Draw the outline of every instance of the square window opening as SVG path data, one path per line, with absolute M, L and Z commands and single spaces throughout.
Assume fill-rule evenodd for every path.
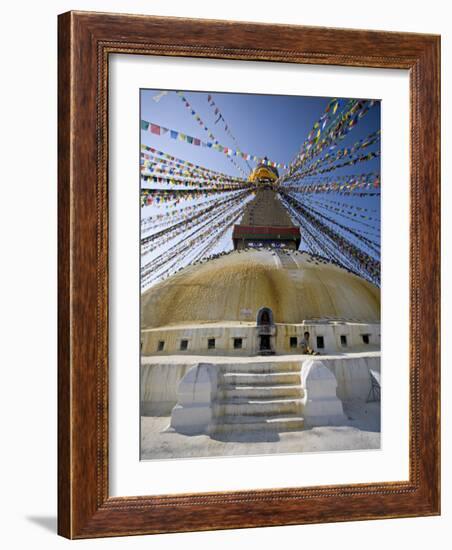
M 180 341 L 180 350 L 187 350 L 188 348 L 188 340 L 184 339 Z
M 158 348 L 157 346 L 158 351 L 162 351 L 164 350 L 165 342 L 163 341 L 159 341 L 158 344 Z
M 215 338 L 209 338 L 208 341 L 208 349 L 215 349 L 216 345 L 215 347 Z
M 292 348 L 296 348 L 298 343 L 298 341 L 297 337 L 290 337 L 290 347 Z
M 364 344 L 369 344 L 370 342 L 370 335 L 368 334 L 364 334 L 363 333 L 362 338 Z
M 317 347 L 319 349 L 324 349 L 325 345 L 324 344 L 324 337 L 322 336 L 318 336 L 316 337 Z
M 243 339 L 241 338 L 234 338 L 234 344 L 233 342 L 234 348 L 235 349 L 241 349 L 243 344 Z
M 347 345 L 347 337 L 346 335 L 342 335 L 341 334 L 340 339 L 341 346 L 346 347 Z

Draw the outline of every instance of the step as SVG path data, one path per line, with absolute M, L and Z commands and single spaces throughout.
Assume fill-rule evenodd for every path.
M 235 372 L 231 373 L 227 372 L 227 373 L 220 374 L 218 381 L 220 387 L 231 386 L 231 385 L 238 386 L 264 386 L 287 385 L 301 385 L 301 377 L 299 373 L 289 372 L 265 373 L 261 374 L 255 373 L 239 373 Z
M 288 269 L 298 270 L 298 265 L 291 255 L 279 250 L 275 250 L 277 255 L 280 260 L 282 266 Z
M 251 400 L 235 398 L 224 402 L 215 402 L 213 405 L 213 412 L 216 417 L 227 416 L 268 416 L 286 414 L 300 414 L 302 410 L 302 403 L 301 399 L 278 399 L 274 400 L 266 399 L 253 399 Z
M 299 373 L 301 370 L 301 366 L 299 362 L 288 361 L 284 362 L 264 362 L 242 363 L 221 364 L 218 368 L 219 372 L 223 374 L 226 373 L 259 373 L 263 374 L 267 373 L 294 372 Z
M 297 431 L 304 429 L 304 419 L 300 416 L 277 416 L 279 417 L 256 418 L 250 421 L 250 417 L 243 417 L 243 420 L 239 421 L 237 420 L 241 417 L 233 417 L 233 420 L 227 417 L 222 418 L 221 421 L 213 426 L 210 431 L 212 433 L 239 432 L 268 431 L 276 431 L 280 432 Z
M 257 398 L 261 397 L 268 398 L 275 398 L 280 397 L 285 398 L 293 397 L 302 398 L 304 395 L 304 391 L 301 385 L 295 385 L 290 385 L 259 386 L 249 385 L 239 385 L 223 386 L 220 391 L 220 395 L 223 400 L 234 398 Z

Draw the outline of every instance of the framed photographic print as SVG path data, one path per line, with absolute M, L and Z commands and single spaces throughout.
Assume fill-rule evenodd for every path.
M 140 94 L 141 156 L 141 459 L 176 458 L 379 448 L 380 444 L 380 298 L 379 294 L 380 214 L 380 100 L 369 99 L 330 98 L 142 89 Z M 187 115 L 193 128 L 200 127 L 207 135 L 207 141 L 185 134 Z M 260 154 L 242 152 L 232 128 L 252 145 Z M 222 146 L 206 121 L 233 143 L 233 147 Z M 299 131 L 307 137 L 297 155 Z M 320 391 L 309 388 L 311 378 Z M 291 166 L 285 158 L 295 157 Z
M 68 12 L 59 17 L 59 534 L 75 538 L 264 526 L 439 514 L 439 36 L 80 12 Z

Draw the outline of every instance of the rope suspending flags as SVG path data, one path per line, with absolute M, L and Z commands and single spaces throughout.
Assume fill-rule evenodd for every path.
M 196 137 L 187 135 L 177 130 L 167 128 L 154 123 L 143 120 L 141 120 L 141 130 L 146 131 L 159 136 L 166 136 L 174 140 L 178 140 L 194 146 L 205 147 L 222 153 L 231 157 L 235 156 L 240 157 L 246 160 L 252 160 L 260 164 L 264 164 L 273 167 L 287 169 L 286 165 L 281 163 L 277 163 L 268 159 L 233 149 L 214 142 L 206 142 Z
M 206 125 L 199 115 L 194 109 L 182 92 L 176 92 L 193 117 L 196 121 L 207 134 L 209 138 L 216 144 L 218 144 L 218 141 L 211 131 Z M 228 156 L 229 161 L 242 173 L 242 175 L 246 177 L 246 174 L 243 169 L 239 166 L 231 156 Z
M 346 104 L 344 110 L 338 109 L 342 100 L 332 100 L 329 104 L 323 116 L 327 118 L 321 124 L 322 116 L 319 121 L 315 123 L 314 127 L 307 139 L 303 144 L 300 152 L 291 164 L 287 173 L 281 179 L 281 183 L 293 177 L 295 173 L 318 155 L 327 147 L 334 149 L 337 145 L 358 123 L 361 119 L 375 104 L 375 100 L 349 100 Z M 331 112 L 336 115 L 333 119 L 329 114 Z
M 324 113 L 317 118 L 290 165 L 273 162 L 242 151 L 222 111 L 211 93 L 206 97 L 215 119 L 209 125 L 225 132 L 233 147 L 222 145 L 182 91 L 178 93 L 186 108 L 209 138 L 203 140 L 146 120 L 141 121 L 142 131 L 184 143 L 226 154 L 233 165 L 236 160 L 255 162 L 281 169 L 281 175 L 275 184 L 282 204 L 301 229 L 301 249 L 362 277 L 376 285 L 380 285 L 380 259 L 379 202 L 381 182 L 380 175 L 380 131 L 368 124 L 360 126 L 360 122 L 377 103 L 372 100 L 346 99 L 335 98 L 329 101 Z M 231 228 L 242 218 L 246 205 L 253 199 L 258 183 L 199 165 L 143 144 L 141 148 L 141 201 L 143 209 L 141 247 L 144 262 L 141 272 L 143 289 L 193 263 L 232 250 Z M 365 129 L 356 139 L 350 138 L 357 127 Z
M 164 164 L 185 167 L 185 166 L 197 171 L 214 176 L 220 176 L 238 181 L 246 181 L 242 178 L 239 178 L 228 174 L 210 169 L 173 156 L 143 144 L 141 146 L 141 158 L 154 160 L 156 162 Z
M 207 100 L 213 112 L 216 119 L 215 124 L 222 121 L 224 129 L 227 134 L 232 140 L 236 146 L 239 151 L 240 148 L 235 137 L 232 133 L 229 126 L 226 121 L 222 113 L 217 105 L 214 100 L 212 94 L 207 94 Z M 252 169 L 246 158 L 245 161 L 251 173 Z

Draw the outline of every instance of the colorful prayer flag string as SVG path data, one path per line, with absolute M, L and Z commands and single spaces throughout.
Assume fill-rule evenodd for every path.
M 172 139 L 177 140 L 196 146 L 205 147 L 222 153 L 230 157 L 239 156 L 248 160 L 252 159 L 254 161 L 260 164 L 265 164 L 269 166 L 286 169 L 287 167 L 285 164 L 279 163 L 254 155 L 240 151 L 235 150 L 229 147 L 224 146 L 218 143 L 201 141 L 201 139 L 196 137 L 187 135 L 179 131 L 161 126 L 155 123 L 143 120 L 141 120 L 141 128 L 143 131 L 147 131 L 155 135 L 162 136 L 166 135 Z

